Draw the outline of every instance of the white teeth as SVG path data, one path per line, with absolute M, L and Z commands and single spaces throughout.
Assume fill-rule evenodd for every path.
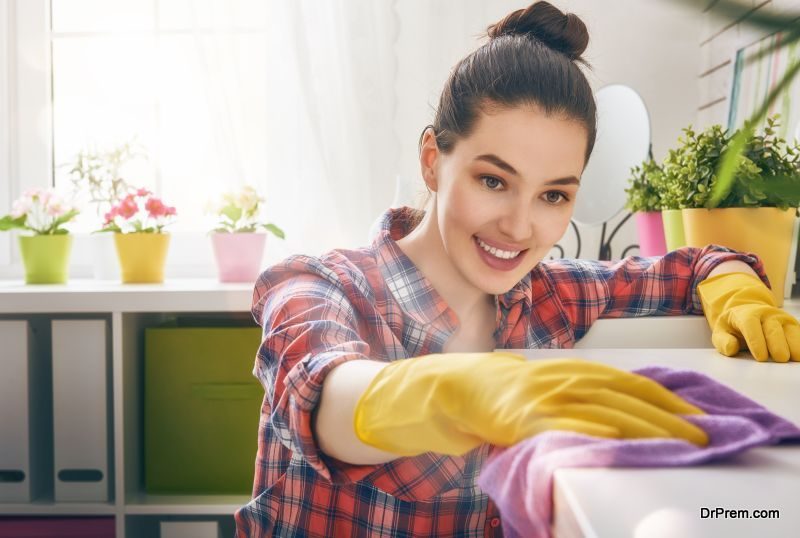
M 498 249 L 489 245 L 483 241 L 479 238 L 476 238 L 479 244 L 483 249 L 491 254 L 496 257 L 503 259 L 510 259 L 514 258 L 519 255 L 521 251 L 506 251 Z

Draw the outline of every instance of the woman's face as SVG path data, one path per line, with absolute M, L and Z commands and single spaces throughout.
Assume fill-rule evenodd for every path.
M 535 107 L 526 106 L 494 110 L 481 115 L 472 134 L 466 138 L 459 139 L 450 154 L 440 153 L 429 130 L 421 155 L 425 181 L 436 194 L 437 222 L 446 253 L 452 264 L 467 281 L 485 293 L 497 295 L 507 292 L 542 260 L 565 232 L 573 212 L 587 145 L 587 131 L 582 125 L 572 120 L 543 114 Z

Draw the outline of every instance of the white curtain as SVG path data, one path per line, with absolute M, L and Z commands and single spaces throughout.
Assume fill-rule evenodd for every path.
M 394 129 L 397 26 L 394 1 L 354 0 L 277 0 L 270 2 L 267 74 L 267 178 L 270 213 L 287 234 L 287 240 L 278 246 L 277 240 L 271 243 L 279 253 L 318 253 L 333 248 L 362 246 L 365 242 L 370 224 L 391 203 L 398 171 L 399 143 Z

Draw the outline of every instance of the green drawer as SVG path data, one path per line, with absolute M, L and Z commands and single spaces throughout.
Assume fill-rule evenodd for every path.
M 252 490 L 260 410 L 264 390 L 252 374 L 254 358 L 260 343 L 261 333 L 258 327 L 160 327 L 145 329 L 145 407 L 144 412 L 145 490 L 153 494 L 250 494 Z

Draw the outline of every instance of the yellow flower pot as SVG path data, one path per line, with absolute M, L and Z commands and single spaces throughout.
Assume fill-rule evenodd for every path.
M 738 251 L 753 253 L 762 259 L 778 307 L 783 306 L 785 280 L 789 258 L 793 247 L 792 239 L 795 216 L 795 209 L 782 210 L 772 207 L 753 208 L 683 209 L 683 221 L 687 246 L 702 247 L 708 244 L 715 244 L 728 247 Z
M 159 233 L 131 233 L 125 234 L 117 233 L 114 237 L 116 250 L 120 266 L 122 283 L 160 283 L 164 281 L 164 269 L 170 238 L 169 234 Z

